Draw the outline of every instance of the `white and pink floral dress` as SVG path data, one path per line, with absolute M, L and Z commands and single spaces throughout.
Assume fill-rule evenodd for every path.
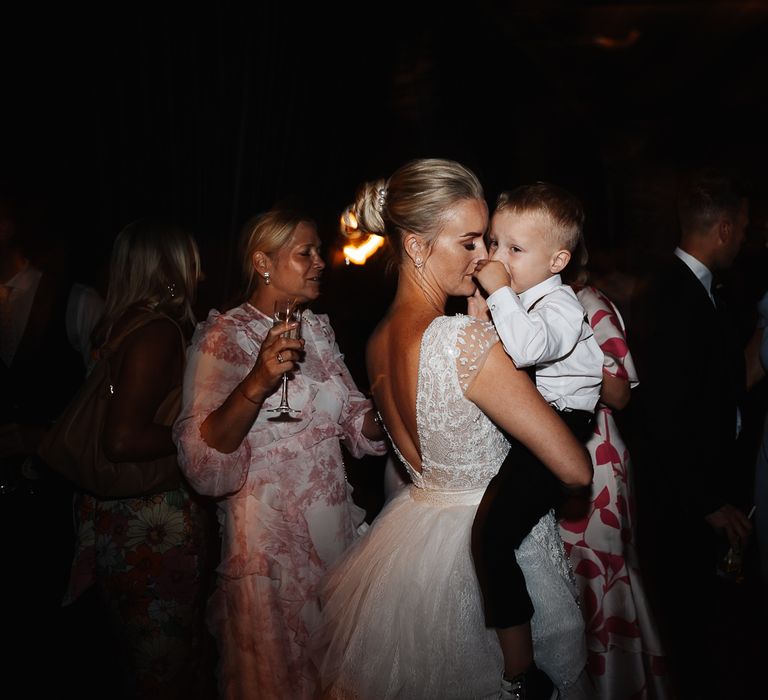
M 362 434 L 363 418 L 372 405 L 354 385 L 326 316 L 305 311 L 302 327 L 306 356 L 289 381 L 288 392 L 290 406 L 300 410 L 298 422 L 271 422 L 269 409 L 279 405 L 279 388 L 265 402 L 252 428 L 235 453 L 225 454 L 209 447 L 201 438 L 200 425 L 251 370 L 263 339 L 272 325 L 272 320 L 247 303 L 221 314 L 214 311 L 198 326 L 189 351 L 182 409 L 173 431 L 182 470 L 197 492 L 218 498 L 218 514 L 222 546 L 216 589 L 208 605 L 208 623 L 219 647 L 218 681 L 220 698 L 312 698 L 315 691 L 315 675 L 304 648 L 317 612 L 316 585 L 325 572 L 355 539 L 364 523 L 364 511 L 354 504 L 342 461 L 341 440 L 353 457 L 386 453 L 386 443 L 368 441 Z
M 586 445 L 593 460 L 594 473 L 590 508 L 586 519 L 560 522 L 560 532 L 574 570 L 585 620 L 588 646 L 588 669 L 594 688 L 595 697 L 601 700 L 649 700 L 669 697 L 663 654 L 639 573 L 633 533 L 634 508 L 630 456 L 619 432 L 611 409 L 599 402 L 597 409 L 594 433 Z M 634 387 L 639 381 L 626 341 L 624 323 L 618 310 L 608 298 L 597 289 L 587 286 L 576 292 L 604 354 L 604 372 L 625 379 Z

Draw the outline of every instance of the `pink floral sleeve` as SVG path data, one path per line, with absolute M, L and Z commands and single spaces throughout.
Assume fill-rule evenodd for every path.
M 251 368 L 254 356 L 238 342 L 239 328 L 232 319 L 213 311 L 205 322 L 199 325 L 188 352 L 184 382 L 181 412 L 174 426 L 174 440 L 177 444 L 180 467 L 194 489 L 201 494 L 218 497 L 236 492 L 243 486 L 248 473 L 251 455 L 249 441 L 245 439 L 234 453 L 226 454 L 209 447 L 202 438 L 199 428 L 209 414 L 221 405 Z
M 330 375 L 347 396 L 339 421 L 343 434 L 343 438 L 345 446 L 353 457 L 359 458 L 366 454 L 382 455 L 386 453 L 387 446 L 385 441 L 372 441 L 367 439 L 362 432 L 363 421 L 366 413 L 373 408 L 372 402 L 359 391 L 344 361 L 344 357 L 335 340 L 335 334 L 329 322 L 327 315 L 319 314 L 315 316 L 319 324 L 321 334 L 327 341 L 327 349 L 321 355 Z
M 595 337 L 604 353 L 604 371 L 612 376 L 628 380 L 632 388 L 638 384 L 638 379 L 634 363 L 627 344 L 625 326 L 622 318 L 617 308 L 603 293 L 592 287 L 584 287 L 576 293 L 586 312 Z

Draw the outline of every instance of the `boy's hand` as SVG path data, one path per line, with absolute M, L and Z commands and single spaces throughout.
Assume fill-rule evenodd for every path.
M 476 289 L 472 296 L 467 297 L 467 314 L 483 321 L 489 321 L 491 320 L 487 304 L 479 289 Z
M 479 260 L 476 265 L 474 277 L 483 288 L 489 296 L 502 287 L 506 286 L 510 286 L 511 278 L 506 268 L 503 263 L 497 260 Z

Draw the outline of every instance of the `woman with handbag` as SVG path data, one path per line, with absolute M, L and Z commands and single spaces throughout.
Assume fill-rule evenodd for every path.
M 104 316 L 93 334 L 98 358 L 90 380 L 106 387 L 99 403 L 99 389 L 88 393 L 88 380 L 81 394 L 60 420 L 70 454 L 75 442 L 84 457 L 74 460 L 70 476 L 82 490 L 75 504 L 78 538 L 65 605 L 71 604 L 93 585 L 117 646 L 122 677 L 120 698 L 197 698 L 208 692 L 202 677 L 205 633 L 202 611 L 208 592 L 208 518 L 205 504 L 184 481 L 178 466 L 170 428 L 179 408 L 187 339 L 194 323 L 192 304 L 200 274 L 199 253 L 193 237 L 185 230 L 155 222 L 139 220 L 123 229 L 114 242 Z M 65 450 L 50 449 L 52 466 L 65 472 L 57 455 Z M 114 687 L 107 694 L 115 698 Z

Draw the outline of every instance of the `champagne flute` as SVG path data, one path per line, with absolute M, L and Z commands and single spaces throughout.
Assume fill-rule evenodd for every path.
M 301 335 L 301 309 L 295 299 L 291 298 L 281 298 L 275 301 L 273 316 L 275 323 L 297 322 L 299 324 L 296 328 L 288 330 L 284 335 L 290 338 L 299 338 Z M 298 421 L 299 418 L 292 416 L 291 413 L 296 413 L 298 409 L 294 409 L 289 405 L 287 395 L 288 373 L 284 372 L 282 376 L 282 381 L 281 400 L 279 406 L 269 411 L 278 414 L 268 419 L 271 421 Z

